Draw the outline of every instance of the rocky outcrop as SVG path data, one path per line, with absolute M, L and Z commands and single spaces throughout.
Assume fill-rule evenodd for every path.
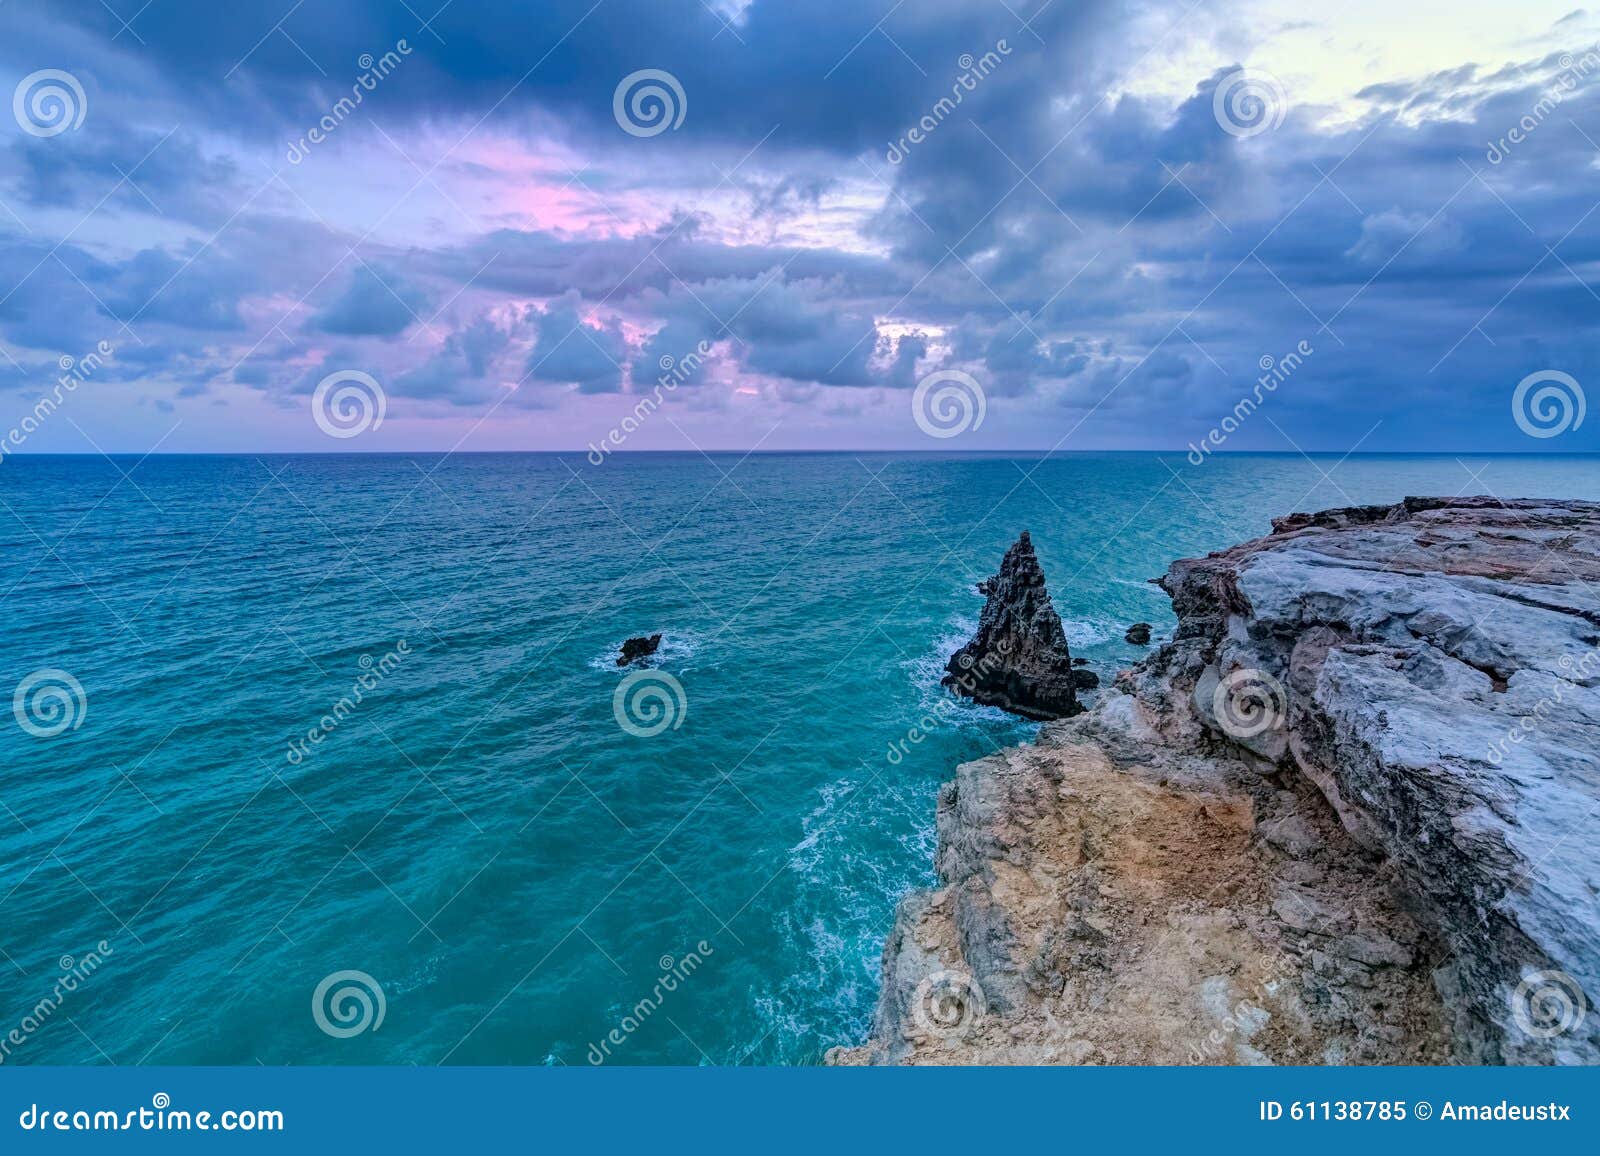
M 1574 502 L 1412 499 L 1395 506 L 1345 509 L 1279 519 L 1271 535 L 1215 555 L 1175 563 L 1162 581 L 1180 621 L 1175 638 L 1130 671 L 1085 715 L 1044 727 L 1037 743 L 961 766 L 938 800 L 940 889 L 905 899 L 884 952 L 884 987 L 869 1043 L 829 1054 L 834 1063 L 932 1063 L 1600 1063 L 1600 838 L 1600 505 Z
M 948 663 L 942 685 L 976 700 L 1036 720 L 1065 718 L 1081 711 L 1075 692 L 1081 682 L 1074 677 L 1073 664 L 1062 625 L 1046 588 L 1045 577 L 1026 530 L 1004 555 L 998 573 L 977 586 L 986 600 L 974 638 L 954 653 Z
M 1125 633 L 1125 641 L 1131 644 L 1143 646 L 1150 644 L 1152 628 L 1150 623 L 1139 622 L 1131 625 Z
M 617 666 L 624 666 L 652 655 L 658 650 L 663 637 L 660 632 L 652 635 L 630 638 L 623 642 L 617 662 Z

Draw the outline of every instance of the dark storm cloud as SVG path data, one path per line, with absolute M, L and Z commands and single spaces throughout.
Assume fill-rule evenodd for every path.
M 575 385 L 581 393 L 618 393 L 623 387 L 623 362 L 628 356 L 628 346 L 620 327 L 614 320 L 584 317 L 581 297 L 574 290 L 529 316 L 535 341 L 526 366 L 526 378 L 532 382 Z
M 438 254 L 424 260 L 443 275 L 466 279 L 482 268 L 477 284 L 520 295 L 545 297 L 575 289 L 591 300 L 621 300 L 729 278 L 750 279 L 780 267 L 785 277 L 797 280 L 833 276 L 847 277 L 854 292 L 880 295 L 904 289 L 903 272 L 877 259 L 825 249 L 796 249 L 772 246 L 723 244 L 703 239 L 693 222 L 675 222 L 634 237 L 592 239 L 567 237 L 548 232 L 496 230 L 462 249 Z
M 311 320 L 311 327 L 322 332 L 344 336 L 395 336 L 420 319 L 419 314 L 426 306 L 424 294 L 393 270 L 382 270 L 362 261 L 352 271 L 347 289 Z
M 455 114 L 476 119 L 499 101 L 511 119 L 531 111 L 548 112 L 580 134 L 599 130 L 621 137 L 611 118 L 613 88 L 623 76 L 645 67 L 672 71 L 690 94 L 689 140 L 758 139 L 780 121 L 793 144 L 824 147 L 844 156 L 881 143 L 927 102 L 931 77 L 951 72 L 960 52 L 981 52 L 1020 23 L 1001 6 L 937 0 L 902 5 L 841 0 L 752 4 L 730 32 L 711 7 L 696 0 L 484 0 L 447 6 L 426 24 L 404 4 L 373 0 L 287 8 L 276 0 L 243 0 L 223 6 L 204 0 L 165 0 L 145 7 L 124 32 L 120 19 L 96 0 L 71 0 L 46 6 L 52 25 L 73 27 L 90 43 L 139 41 L 138 53 L 187 104 L 217 120 L 271 133 L 318 118 L 356 80 L 363 55 L 381 56 L 403 38 L 412 51 L 375 103 L 397 119 Z M 1064 39 L 1095 18 L 1099 5 L 1053 4 L 1033 24 L 1042 37 Z M 97 57 L 85 48 L 79 61 Z
M 207 156 L 191 135 L 175 128 L 161 131 L 132 127 L 97 116 L 72 135 L 42 139 L 21 133 L 9 144 L 5 160 L 25 205 L 86 208 L 110 202 L 114 209 L 220 225 L 241 197 L 236 165 L 230 158 Z
M 476 405 L 492 396 L 491 372 L 510 346 L 514 335 L 511 328 L 488 316 L 481 316 L 450 334 L 439 351 L 415 368 L 393 378 L 388 388 L 393 395 L 445 401 L 457 405 Z
M 243 324 L 237 308 L 237 292 L 244 273 L 224 260 L 206 261 L 199 269 L 192 269 L 193 262 L 183 260 L 163 250 L 146 248 L 118 267 L 105 272 L 104 308 L 111 317 L 132 326 L 160 322 L 197 330 L 238 330 Z
M 959 271 L 991 297 L 962 324 L 962 353 L 981 359 L 999 383 L 1030 378 L 1046 390 L 1058 359 L 1056 337 L 1075 328 L 1107 335 L 1121 361 L 1090 376 L 1099 396 L 1060 391 L 1069 406 L 1137 407 L 1171 420 L 1186 411 L 1198 418 L 1254 379 L 1254 364 L 1308 336 L 1319 352 L 1300 382 L 1274 399 L 1287 422 L 1333 406 L 1349 442 L 1380 419 L 1415 440 L 1450 425 L 1505 429 L 1510 389 L 1524 374 L 1551 364 L 1579 374 L 1594 361 L 1577 332 L 1594 322 L 1600 301 L 1582 271 L 1593 258 L 1597 235 L 1592 195 L 1576 175 L 1593 171 L 1597 117 L 1592 77 L 1576 87 L 1511 156 L 1492 153 L 1491 145 L 1536 107 L 1552 78 L 1547 66 L 1515 92 L 1478 92 L 1468 119 L 1411 123 L 1400 112 L 1474 75 L 1468 68 L 1385 94 L 1384 105 L 1341 132 L 1317 127 L 1318 110 L 1295 108 L 1272 134 L 1242 142 L 1221 131 L 1212 111 L 1212 91 L 1227 69 L 1207 78 L 1174 115 L 1132 97 L 1108 103 L 1067 139 L 1046 101 L 1006 105 L 963 133 L 943 132 L 905 163 L 896 199 L 885 210 L 902 259 Z M 1092 256 L 1097 261 L 1063 293 L 1062 284 Z M 1000 152 L 1035 168 L 1025 178 Z M 972 205 L 988 214 L 975 228 Z M 1024 322 L 1039 335 L 1016 336 Z
M 1381 421 L 1377 444 L 1488 443 L 1505 432 L 1510 389 L 1535 369 L 1593 373 L 1600 227 L 1592 190 L 1600 128 L 1600 68 L 1563 85 L 1590 44 L 1510 62 L 1467 61 L 1418 79 L 1371 85 L 1343 110 L 1308 107 L 1289 87 L 1281 124 L 1248 140 L 1223 131 L 1213 98 L 1236 64 L 1213 60 L 1178 103 L 1123 92 L 1142 50 L 1123 5 L 994 4 L 755 0 L 729 29 L 701 0 L 496 0 L 447 6 L 428 29 L 402 4 L 369 2 L 286 9 L 283 2 L 160 0 L 123 27 L 99 1 L 0 9 L 0 56 L 9 80 L 46 65 L 81 71 L 93 114 L 83 131 L 45 140 L 19 134 L 4 145 L 0 192 L 31 224 L 0 219 L 1 337 L 16 350 L 73 351 L 90 333 L 127 324 L 165 351 L 186 389 L 215 376 L 270 391 L 306 389 L 305 346 L 330 337 L 352 364 L 384 363 L 396 397 L 468 406 L 521 382 L 523 404 L 546 404 L 559 389 L 598 394 L 638 387 L 707 342 L 720 351 L 688 383 L 754 373 L 825 414 L 853 387 L 912 387 L 919 366 L 967 365 L 994 395 L 1103 422 L 1155 444 L 1183 444 L 1254 382 L 1262 364 L 1305 341 L 1316 350 L 1272 400 L 1274 422 L 1295 439 L 1345 449 Z M 409 52 L 359 111 L 394 137 L 437 128 L 451 142 L 479 123 L 512 140 L 557 143 L 594 166 L 582 186 L 652 213 L 590 228 L 485 225 L 443 240 L 420 234 L 403 250 L 311 220 L 261 166 L 349 94 L 362 54 L 381 55 L 404 38 Z M 641 67 L 671 70 L 689 97 L 682 130 L 642 141 L 611 118 L 616 81 Z M 819 221 L 846 189 L 875 175 L 878 203 L 852 241 L 796 241 L 791 226 Z M 944 110 L 963 53 L 981 55 L 1006 39 L 993 71 Z M 1157 4 L 1137 13 L 1164 27 L 1188 6 Z M 928 116 L 937 123 L 892 158 L 884 153 Z M 730 235 L 730 204 L 759 227 Z M 1262 448 L 1284 448 L 1282 437 L 1258 422 Z M 324 168 L 355 192 L 364 173 Z M 1592 426 L 1562 448 L 1598 445 Z M 69 232 L 93 208 L 95 229 Z

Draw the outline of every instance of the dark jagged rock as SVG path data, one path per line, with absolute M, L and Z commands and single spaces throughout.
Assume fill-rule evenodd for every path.
M 660 632 L 652 635 L 630 638 L 624 641 L 617 662 L 617 666 L 624 666 L 654 654 L 658 649 L 663 637 Z
M 1151 624 L 1141 622 L 1130 625 L 1125 635 L 1125 641 L 1132 644 L 1142 646 L 1150 644 L 1152 628 Z
M 1080 657 L 1076 657 L 1071 660 L 1072 667 L 1082 667 L 1088 665 L 1088 659 Z
M 1075 668 L 1072 673 L 1074 681 L 1075 689 L 1081 690 L 1098 688 L 1100 681 L 1098 675 L 1092 671 L 1082 668 Z
M 1069 717 L 1082 711 L 1075 694 L 1077 684 L 1064 630 L 1047 592 L 1044 575 L 1026 530 L 1004 555 L 999 572 L 977 586 L 987 598 L 975 636 L 949 659 L 943 685 L 978 702 L 1038 720 Z

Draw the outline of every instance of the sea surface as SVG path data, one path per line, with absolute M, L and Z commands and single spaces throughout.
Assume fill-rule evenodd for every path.
M 877 994 L 879 954 L 899 896 L 933 882 L 934 796 L 958 763 L 1031 738 L 1035 726 L 949 697 L 937 685 L 942 661 L 973 627 L 982 602 L 974 589 L 1020 530 L 1030 529 L 1073 648 L 1106 680 L 1144 652 L 1121 640 L 1129 622 L 1172 628 L 1166 597 L 1147 582 L 1171 561 L 1264 533 L 1275 514 L 1428 494 L 1600 497 L 1600 461 L 1568 457 L 1229 456 L 1192 466 L 1180 453 L 1000 457 L 884 454 L 619 454 L 597 466 L 575 455 L 11 456 L 0 462 L 0 694 L 33 680 L 0 727 L 0 1038 L 4 1063 L 366 1064 L 817 1063 L 826 1047 L 862 1038 Z M 659 631 L 666 641 L 645 674 L 618 671 L 613 659 L 624 637 Z

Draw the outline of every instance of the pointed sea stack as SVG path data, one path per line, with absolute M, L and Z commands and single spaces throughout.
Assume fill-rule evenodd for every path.
M 1004 556 L 998 573 L 977 587 L 987 598 L 975 637 L 949 659 L 943 685 L 982 704 L 995 706 L 1031 719 L 1042 720 L 1068 717 L 1082 711 L 1075 692 L 1076 681 L 1064 629 L 1047 592 L 1044 574 L 1025 530 Z

